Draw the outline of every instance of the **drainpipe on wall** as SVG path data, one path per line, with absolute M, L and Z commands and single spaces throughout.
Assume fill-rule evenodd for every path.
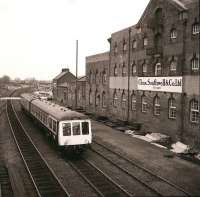
M 131 28 L 129 28 L 129 32 L 128 43 L 129 43 L 128 50 L 129 48 L 128 53 L 128 103 L 127 118 L 127 122 L 129 122 L 129 118 L 130 108 L 130 58 L 131 44 Z
M 198 83 L 199 87 L 199 97 L 198 102 L 200 106 L 200 67 L 199 69 L 199 85 Z M 199 67 L 200 65 L 200 31 L 199 33 L 199 43 L 198 41 L 199 47 L 198 45 L 199 53 L 199 59 L 198 57 L 199 63 Z M 200 0 L 199 1 L 199 5 L 198 3 L 199 6 L 199 10 L 198 8 L 199 13 L 199 17 L 198 22 L 200 19 Z M 200 119 L 199 121 L 199 131 L 200 129 Z
M 181 121 L 180 132 L 180 136 L 179 136 L 181 141 L 183 140 L 184 128 L 184 124 L 185 112 L 184 108 L 185 110 L 185 93 L 182 91 L 184 91 L 183 87 L 184 87 L 183 81 L 185 65 L 186 51 L 186 33 L 187 23 L 186 19 L 183 23 L 183 49 L 182 54 L 183 56 L 181 69 L 182 81 L 182 86 L 181 101 Z

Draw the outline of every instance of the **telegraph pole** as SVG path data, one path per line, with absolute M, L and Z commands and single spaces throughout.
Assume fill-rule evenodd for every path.
M 77 86 L 78 72 L 78 40 L 76 40 L 76 82 L 75 86 L 76 84 L 75 91 L 75 110 L 77 107 L 77 98 L 78 94 L 77 96 L 78 91 L 77 90 Z

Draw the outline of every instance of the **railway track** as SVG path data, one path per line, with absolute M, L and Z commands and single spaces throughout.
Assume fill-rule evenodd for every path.
M 27 134 L 19 120 L 15 111 L 11 103 L 11 101 L 7 101 L 7 114 L 10 126 L 12 130 L 13 135 L 18 148 L 24 162 L 27 170 L 34 185 L 38 196 L 43 197 L 68 197 L 69 195 L 54 173 L 45 161 L 42 156 L 34 145 L 32 141 L 28 135 Z
M 0 165 L 0 197 L 13 197 L 14 195 L 12 188 L 12 187 L 9 176 L 8 171 L 8 170 L 4 165 Z
M 176 185 L 161 177 L 157 175 L 145 168 L 137 164 L 132 160 L 126 158 L 122 155 L 112 150 L 108 147 L 100 143 L 95 140 L 93 140 L 93 144 L 91 148 L 91 150 L 107 161 L 121 170 L 145 186 L 149 189 L 151 189 L 156 195 L 163 196 L 193 196 L 187 192 L 183 189 Z
M 109 176 L 105 174 L 92 163 L 89 161 L 85 159 L 81 158 L 82 159 L 79 159 L 67 161 L 78 173 L 79 175 L 83 177 L 88 184 L 96 191 L 99 196 L 104 197 L 127 197 L 134 196 L 130 194 L 125 190 L 118 184 L 112 180 Z

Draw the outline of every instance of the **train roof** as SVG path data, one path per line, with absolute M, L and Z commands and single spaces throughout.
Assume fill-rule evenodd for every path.
M 20 96 L 33 104 L 35 106 L 39 108 L 43 111 L 55 118 L 56 120 L 60 121 L 64 120 L 81 119 L 88 119 L 88 116 L 87 116 L 83 114 L 69 109 L 65 107 L 59 105 L 52 102 L 51 102 L 38 98 L 31 94 L 24 94 Z
M 38 96 L 28 93 L 24 93 L 20 95 L 21 97 L 29 101 L 31 101 L 38 98 Z

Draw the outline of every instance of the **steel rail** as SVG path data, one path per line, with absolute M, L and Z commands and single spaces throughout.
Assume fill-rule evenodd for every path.
M 84 173 L 90 172 L 92 171 L 88 171 L 92 169 L 96 171 L 96 173 L 100 175 L 104 180 L 105 182 L 105 180 L 114 187 L 113 189 L 116 188 L 118 191 L 120 197 L 120 193 L 121 191 L 121 195 L 124 196 L 130 197 L 135 196 L 131 194 L 124 189 L 117 183 L 113 180 L 96 166 L 92 163 L 86 159 L 81 158 L 81 160 L 77 161 L 67 161 L 81 176 L 98 194 L 99 196 L 103 197 L 107 196 L 106 192 L 104 188 L 105 185 L 102 185 L 106 183 L 104 182 L 103 181 L 101 185 L 98 184 L 103 180 L 98 180 L 98 175 L 95 176 L 96 178 L 96 179 L 91 181 L 90 178 L 92 177 L 88 178 Z M 83 168 L 83 169 L 80 169 L 80 166 L 77 166 L 79 165 L 81 165 L 81 168 Z M 95 184 L 95 181 L 99 183 L 97 184 Z M 78 162 L 79 162 L 78 165 L 75 163 Z M 86 167 L 84 168 L 84 166 L 86 163 Z M 112 190 L 112 192 L 116 192 L 113 190 Z M 94 176 L 94 174 L 92 175 Z M 87 168 L 88 167 L 90 168 Z
M 152 172 L 146 168 L 140 165 L 139 165 L 132 160 L 125 157 L 121 154 L 112 150 L 105 145 L 100 143 L 95 140 L 93 140 L 93 143 L 95 143 L 100 146 L 107 150 L 108 151 L 118 156 L 119 157 L 120 157 L 131 164 L 131 165 L 135 166 L 140 169 L 146 172 L 160 180 L 168 184 L 177 190 L 183 193 L 188 196 L 192 196 L 193 195 L 189 193 L 180 187 L 176 185 L 173 183 L 172 183 L 168 180 Z M 102 154 L 91 148 L 91 150 L 96 152 L 104 158 L 110 162 L 111 162 L 116 166 L 118 165 L 114 163 L 114 162 L 107 158 Z M 125 171 L 127 170 L 125 170 L 119 166 L 117 167 L 121 168 L 124 172 Z M 132 177 L 133 175 L 127 171 L 128 175 L 129 173 Z M 160 193 L 160 192 L 156 191 L 157 192 L 158 192 L 158 194 L 163 195 L 161 194 Z M 145 182 L 143 183 L 146 185 L 148 185 Z M 138 180 L 142 182 L 144 181 Z M 150 187 L 149 185 L 148 187 Z
M 41 159 L 41 164 L 39 160 L 38 163 L 40 165 L 44 165 L 39 169 L 43 171 L 43 167 L 45 167 L 47 171 L 45 173 L 47 172 L 49 174 L 43 174 L 49 176 L 49 180 L 47 181 L 51 180 L 50 184 L 53 186 L 55 186 L 55 191 L 58 191 L 58 195 L 56 196 L 64 196 L 68 197 L 70 196 L 69 194 L 64 187 L 57 177 L 53 170 L 52 170 L 39 151 L 34 144 L 30 137 L 27 133 L 19 119 L 16 112 L 13 107 L 10 101 L 7 102 L 10 102 L 10 110 L 12 110 L 14 118 L 16 118 L 17 124 L 20 124 L 17 126 L 21 127 L 20 130 L 23 131 L 23 136 L 24 134 L 25 138 L 29 140 L 28 142 L 28 146 L 32 145 L 33 149 L 30 151 L 35 151 L 37 158 Z M 10 123 L 14 120 L 11 120 L 9 112 L 8 106 L 7 104 L 6 112 L 7 110 L 7 115 L 11 129 L 14 139 L 19 151 L 29 175 L 32 181 L 37 193 L 39 197 L 48 196 L 51 194 L 47 195 L 44 193 L 49 193 L 49 191 L 45 191 L 46 188 L 44 186 L 42 182 L 38 183 L 36 179 L 36 175 L 37 171 L 33 176 L 34 171 L 38 169 L 36 168 L 39 166 L 35 166 L 35 169 L 33 168 L 34 166 L 29 166 L 31 165 L 27 163 L 31 160 L 33 160 L 32 155 L 25 155 L 28 153 L 26 149 L 26 152 L 21 149 L 25 147 L 20 146 L 15 133 L 14 128 L 13 123 L 16 124 L 16 122 Z M 27 143 L 26 143 L 22 145 L 27 147 Z M 41 176 L 42 178 L 42 174 L 41 172 Z M 54 183 L 53 181 L 54 179 Z M 42 190 L 43 188 L 43 192 Z

